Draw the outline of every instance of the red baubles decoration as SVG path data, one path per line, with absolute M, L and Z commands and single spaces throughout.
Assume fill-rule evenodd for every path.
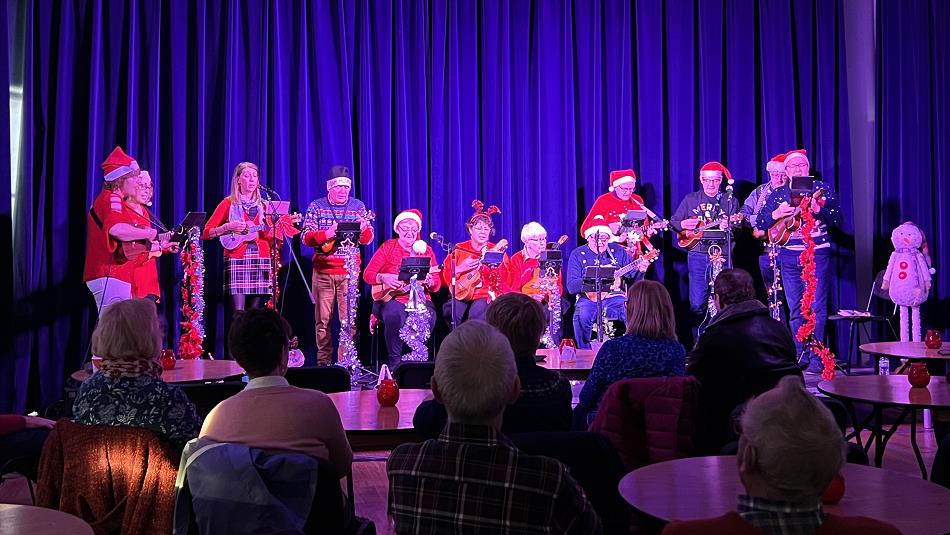
M 167 371 L 175 368 L 176 364 L 176 360 L 174 352 L 170 349 L 162 349 L 160 357 L 160 362 L 163 369 Z
M 911 363 L 911 366 L 907 376 L 908 380 L 912 387 L 925 387 L 929 384 L 931 377 L 925 363 L 919 362 Z
M 928 349 L 940 349 L 942 346 L 942 338 L 939 330 L 931 329 L 927 331 L 924 341 L 925 345 Z
M 834 476 L 834 477 L 822 495 L 822 503 L 830 505 L 839 503 L 845 492 L 845 481 L 840 472 Z
M 376 393 L 379 404 L 384 407 L 391 407 L 395 406 L 399 398 L 399 389 L 389 370 L 387 365 L 384 364 L 380 370 Z

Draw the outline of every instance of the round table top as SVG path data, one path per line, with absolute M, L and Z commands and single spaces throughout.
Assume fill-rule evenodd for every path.
M 648 465 L 626 475 L 619 484 L 619 490 L 624 499 L 638 510 L 661 520 L 692 520 L 717 517 L 736 509 L 738 495 L 744 492 L 738 473 L 735 456 L 715 456 L 687 458 Z M 842 470 L 846 488 L 844 496 L 838 504 L 823 506 L 825 511 L 843 516 L 866 516 L 894 524 L 902 532 L 922 535 L 947 533 L 950 529 L 950 515 L 945 514 L 950 504 L 950 490 L 925 480 L 878 468 L 846 463 Z
M 90 535 L 94 533 L 89 524 L 77 517 L 67 513 L 52 509 L 27 505 L 0 504 L 0 524 L 3 528 L 3 533 L 19 533 L 35 535 L 59 535 L 63 534 Z
M 412 420 L 417 407 L 422 402 L 433 398 L 431 390 L 425 389 L 399 389 L 400 395 L 395 407 L 383 407 L 378 404 L 375 390 L 366 390 L 339 392 L 328 394 L 340 414 L 344 430 L 348 432 L 376 432 L 414 429 Z
M 176 360 L 176 367 L 172 370 L 163 370 L 161 378 L 170 383 L 218 380 L 230 377 L 244 375 L 244 371 L 236 361 L 230 360 L 187 359 L 185 360 Z M 80 370 L 70 375 L 74 379 L 81 382 L 89 378 L 92 374 L 85 370 Z
M 576 358 L 572 361 L 561 360 L 559 349 L 539 349 L 536 353 L 536 355 L 545 357 L 544 360 L 539 361 L 538 365 L 544 368 L 555 370 L 583 370 L 590 371 L 596 356 L 596 352 L 591 349 L 580 349 L 576 350 Z
M 950 354 L 944 355 L 939 354 L 938 351 L 945 350 L 950 351 L 950 343 L 944 342 L 940 349 L 927 349 L 923 342 L 895 342 L 880 342 L 866 343 L 859 346 L 859 351 L 872 355 L 900 358 L 921 359 L 935 359 L 950 360 Z
M 890 375 L 884 376 L 870 375 L 868 376 L 843 376 L 830 380 L 821 381 L 817 386 L 818 391 L 829 396 L 863 402 L 901 406 L 911 406 L 921 408 L 950 408 L 950 385 L 942 376 L 933 376 L 928 386 L 915 388 L 910 386 L 906 375 Z

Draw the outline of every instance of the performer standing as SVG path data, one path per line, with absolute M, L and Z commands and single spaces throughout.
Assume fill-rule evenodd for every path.
M 587 228 L 593 225 L 593 218 L 599 215 L 603 217 L 603 220 L 610 229 L 612 235 L 616 235 L 620 228 L 622 217 L 630 210 L 645 210 L 644 200 L 635 192 L 637 176 L 632 169 L 610 171 L 610 184 L 609 191 L 601 195 L 596 199 L 580 228 Z
M 782 187 L 788 181 L 784 166 L 785 152 L 775 156 L 768 162 L 766 167 L 769 177 L 767 182 L 756 187 L 747 198 L 739 211 L 752 228 L 752 235 L 765 245 L 761 249 L 758 263 L 763 282 L 767 290 L 772 288 L 774 280 L 774 274 L 770 259 L 766 233 L 756 228 L 758 218 L 768 198 L 772 192 Z
M 567 291 L 577 296 L 573 320 L 574 334 L 578 348 L 587 349 L 591 348 L 592 328 L 597 318 L 598 311 L 595 293 L 586 294 L 582 291 L 585 268 L 589 266 L 613 266 L 618 268 L 627 265 L 632 261 L 624 249 L 616 243 L 610 243 L 612 235 L 610 228 L 605 222 L 603 216 L 596 215 L 589 225 L 581 229 L 587 242 L 586 246 L 578 247 L 573 250 L 567 263 L 566 282 Z M 616 289 L 605 288 L 602 297 L 602 309 L 608 320 L 623 320 L 626 314 L 625 307 L 625 288 L 621 285 Z M 643 273 L 635 269 L 624 279 L 631 283 L 643 278 Z
M 374 286 L 374 297 L 373 314 L 384 322 L 384 333 L 391 369 L 401 361 L 403 342 L 398 333 L 407 319 L 406 305 L 409 299 L 408 286 L 402 281 L 398 280 L 398 272 L 403 258 L 414 256 L 426 256 L 430 258 L 430 265 L 435 269 L 438 265 L 433 249 L 423 241 L 419 241 L 422 219 L 421 211 L 410 208 L 399 213 L 394 220 L 394 228 L 399 238 L 386 240 L 370 259 L 364 272 L 364 281 Z M 425 305 L 430 311 L 430 329 L 435 325 L 435 309 L 431 299 L 431 293 L 439 290 L 441 286 L 441 279 L 431 271 L 421 283 L 425 290 Z M 381 294 L 382 299 L 377 299 L 377 289 L 386 293 Z M 421 255 L 413 250 L 418 247 L 424 251 Z
M 815 180 L 809 191 L 815 202 L 809 202 L 808 206 L 818 223 L 812 236 L 815 243 L 815 275 L 817 284 L 813 306 L 816 317 L 814 336 L 816 340 L 823 340 L 827 313 L 828 274 L 831 242 L 828 232 L 829 227 L 840 225 L 841 217 L 837 196 L 829 183 Z M 802 356 L 802 363 L 807 365 L 806 373 L 821 373 L 823 368 L 820 357 L 809 352 L 803 354 L 803 347 L 795 335 L 805 320 L 801 312 L 801 300 L 804 293 L 805 282 L 802 278 L 801 254 L 804 249 L 801 233 L 797 230 L 791 233 L 786 243 L 779 248 L 779 260 L 781 274 L 790 312 L 790 323 L 798 354 Z M 767 231 L 781 219 L 800 217 L 798 207 L 801 197 L 793 198 L 791 184 L 797 177 L 809 176 L 810 163 L 803 148 L 786 153 L 784 165 L 789 182 L 771 193 L 756 222 L 756 228 L 761 231 Z
M 449 318 L 449 326 L 453 325 L 453 308 L 455 313 L 454 324 L 457 325 L 467 319 L 479 319 L 484 320 L 488 305 L 494 297 L 504 292 L 499 268 L 483 264 L 481 259 L 486 251 L 506 248 L 507 242 L 503 240 L 497 244 L 488 240 L 495 232 L 491 215 L 501 212 L 494 204 L 484 211 L 484 204 L 477 200 L 471 204 L 476 211 L 465 224 L 470 240 L 457 244 L 453 253 L 446 257 L 441 274 L 443 283 L 449 286 L 451 294 L 449 301 L 443 307 L 444 317 Z M 456 286 L 452 287 L 453 274 L 456 280 Z M 503 258 L 507 262 L 507 253 Z
M 137 228 L 130 219 L 130 215 L 124 204 L 123 197 L 135 195 L 138 187 L 139 164 L 125 153 L 121 147 L 116 147 L 102 164 L 104 182 L 102 190 L 95 200 L 87 215 L 87 240 L 83 279 L 94 298 L 98 313 L 113 303 L 131 298 L 134 263 L 115 256 L 122 241 L 153 240 L 158 234 L 155 228 Z
M 332 336 L 330 325 L 335 304 L 340 319 L 347 315 L 347 272 L 344 266 L 345 257 L 337 251 L 340 244 L 334 243 L 338 222 L 359 222 L 361 230 L 357 245 L 368 245 L 373 239 L 373 230 L 369 223 L 369 215 L 363 202 L 350 196 L 352 182 L 350 170 L 344 166 L 333 166 L 326 184 L 328 195 L 311 201 L 304 220 L 303 242 L 314 249 L 313 257 L 312 288 L 316 301 L 314 314 L 318 365 L 327 367 L 333 363 Z M 355 323 L 349 333 L 343 334 L 352 337 L 356 335 Z
M 272 292 L 271 275 L 270 245 L 273 229 L 266 226 L 264 211 L 259 185 L 259 171 L 257 165 L 249 162 L 241 162 L 235 168 L 231 181 L 230 195 L 222 200 L 207 221 L 202 234 L 202 239 L 207 240 L 218 238 L 225 249 L 225 276 L 224 293 L 231 296 L 233 310 L 243 310 L 247 308 L 260 308 L 265 302 L 268 295 Z
M 715 160 L 702 165 L 699 175 L 702 188 L 686 195 L 670 219 L 671 226 L 678 232 L 685 230 L 693 231 L 706 224 L 719 220 L 721 229 L 728 229 L 728 222 L 722 220 L 726 214 L 738 214 L 738 202 L 730 196 L 726 200 L 720 190 L 724 175 L 730 181 L 731 176 L 725 166 Z M 694 339 L 698 339 L 699 327 L 706 315 L 710 288 L 710 260 L 708 248 L 700 245 L 688 250 L 687 259 L 689 287 L 689 297 Z M 730 254 L 731 250 L 724 253 Z
M 159 239 L 143 244 L 142 252 L 129 260 L 135 263 L 132 285 L 132 297 L 149 299 L 157 303 L 161 296 L 157 267 L 157 258 L 166 252 L 177 253 L 180 245 L 168 242 L 168 237 L 171 233 L 158 234 Z M 147 228 L 153 226 L 152 217 L 147 207 L 152 204 L 153 190 L 153 183 L 149 173 L 143 170 L 139 175 L 136 193 L 125 198 L 126 205 L 137 217 L 135 224 L 136 228 Z

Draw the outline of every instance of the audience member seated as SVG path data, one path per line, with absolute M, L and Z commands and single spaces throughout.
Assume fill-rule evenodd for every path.
M 548 370 L 536 364 L 535 355 L 546 326 L 547 314 L 542 305 L 532 298 L 523 294 L 510 293 L 501 296 L 490 305 L 487 311 L 486 321 L 506 336 L 514 354 L 519 379 L 521 383 L 521 392 L 517 400 L 505 409 L 501 430 L 504 434 L 550 431 L 565 431 L 570 430 L 572 393 L 569 381 L 557 371 Z M 426 438 L 438 437 L 448 420 L 444 404 L 434 400 L 428 400 L 418 407 L 413 420 L 416 431 Z
M 45 441 L 55 422 L 44 418 L 30 416 L 10 415 L 0 415 L 0 476 L 15 470 L 32 481 L 36 481 L 40 455 Z M 8 465 L 13 459 L 17 462 Z
M 169 441 L 179 453 L 187 441 L 197 436 L 201 423 L 194 405 L 177 386 L 165 382 L 161 379 L 162 369 L 159 360 L 162 344 L 155 304 L 148 299 L 130 299 L 119 302 L 104 309 L 92 337 L 91 346 L 93 354 L 102 358 L 101 368 L 82 384 L 74 404 L 74 422 L 87 425 L 128 426 L 150 429 Z
M 396 533 L 586 533 L 601 533 L 600 521 L 581 489 L 562 464 L 548 457 L 527 455 L 516 448 L 500 430 L 505 406 L 519 398 L 520 383 L 511 346 L 501 332 L 483 321 L 471 320 L 462 324 L 444 339 L 436 359 L 432 387 L 433 395 L 445 405 L 448 413 L 448 423 L 439 437 L 419 444 L 403 444 L 393 450 L 387 463 L 389 482 L 389 512 L 394 521 Z
M 950 433 L 941 438 L 937 437 L 938 442 L 938 448 L 933 461 L 931 472 L 931 481 L 950 489 Z
M 663 531 L 663 535 L 708 534 L 729 534 L 740 535 L 792 533 L 799 534 L 899 534 L 898 530 L 887 523 L 864 517 L 842 517 L 823 512 L 820 497 L 844 463 L 845 442 L 829 410 L 805 390 L 799 378 L 790 376 L 781 379 L 777 387 L 751 400 L 742 416 L 737 466 L 745 494 L 739 496 L 737 510 L 716 518 L 691 521 L 673 521 Z
M 589 376 L 579 395 L 579 402 L 574 412 L 574 430 L 586 430 L 604 394 L 612 384 L 622 379 L 644 377 L 685 376 L 686 350 L 676 339 L 676 328 L 671 299 L 665 287 L 658 282 L 643 280 L 632 285 L 628 292 L 626 307 L 626 334 L 615 339 L 606 341 L 597 354 Z
M 735 439 L 733 423 L 730 416 L 735 409 L 750 398 L 773 388 L 781 377 L 790 375 L 801 378 L 802 374 L 796 363 L 796 349 L 788 328 L 771 317 L 768 308 L 756 299 L 752 278 L 749 273 L 741 269 L 724 269 L 714 282 L 714 301 L 719 312 L 702 334 L 687 363 L 687 373 L 696 377 L 702 386 L 700 428 L 697 435 L 697 453 L 702 454 L 717 454 L 725 444 Z
M 229 349 L 233 357 L 248 374 L 250 381 L 244 390 L 218 404 L 209 414 L 201 430 L 200 437 L 219 442 L 239 443 L 271 452 L 294 452 L 329 460 L 341 477 L 349 475 L 353 456 L 351 448 L 342 426 L 340 415 L 327 395 L 319 391 L 291 386 L 284 377 L 287 367 L 291 330 L 285 319 L 271 309 L 254 309 L 235 315 L 228 336 Z

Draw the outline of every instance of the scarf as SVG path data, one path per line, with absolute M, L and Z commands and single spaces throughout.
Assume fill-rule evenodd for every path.
M 108 358 L 104 357 L 100 366 L 100 370 L 103 374 L 111 379 L 130 378 L 145 376 L 156 378 L 160 378 L 163 370 L 157 358 L 135 358 L 131 357 L 123 358 Z

